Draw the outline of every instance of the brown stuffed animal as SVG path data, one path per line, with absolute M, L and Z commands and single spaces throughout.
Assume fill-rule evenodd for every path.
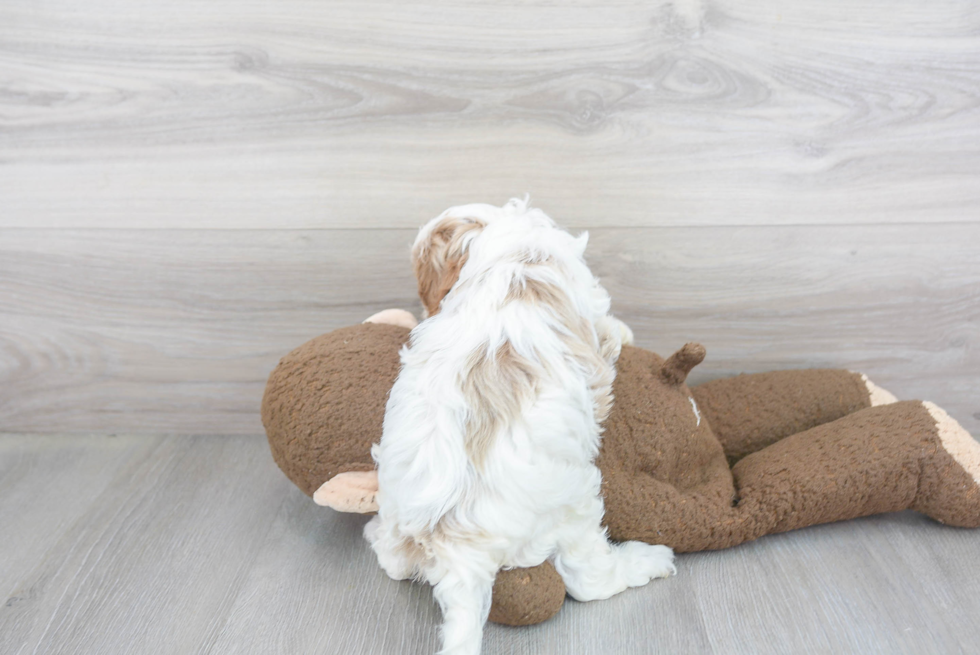
M 859 374 L 841 370 L 803 370 L 744 375 L 688 388 L 685 376 L 705 357 L 704 347 L 689 343 L 666 360 L 645 349 L 625 346 L 618 362 L 614 406 L 606 423 L 597 464 L 602 472 L 606 512 L 604 522 L 612 538 L 668 545 L 680 552 L 725 548 L 772 533 L 884 512 L 913 509 L 949 525 L 980 528 L 980 445 L 938 406 L 922 401 L 899 402 Z M 275 461 L 295 484 L 318 501 L 341 511 L 374 512 L 377 479 L 369 448 L 380 438 L 386 398 L 400 367 L 398 353 L 415 321 L 406 311 L 387 310 L 361 325 L 340 329 L 311 340 L 284 357 L 269 379 L 262 404 L 262 417 Z M 551 564 L 500 572 L 494 587 L 490 620 L 511 625 L 538 623 L 557 613 L 564 601 L 564 585 Z

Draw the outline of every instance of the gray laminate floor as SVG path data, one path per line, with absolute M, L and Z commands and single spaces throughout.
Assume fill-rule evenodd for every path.
M 263 437 L 3 436 L 0 442 L 0 653 L 165 653 L 402 654 L 435 652 L 438 613 L 427 586 L 386 579 L 359 535 L 365 518 L 316 507 L 276 470 Z M 678 575 L 597 603 L 568 602 L 556 618 L 533 628 L 488 627 L 484 653 L 721 653 L 972 653 L 980 649 L 980 533 L 945 527 L 911 512 L 818 527 L 771 537 L 729 551 L 680 555 Z

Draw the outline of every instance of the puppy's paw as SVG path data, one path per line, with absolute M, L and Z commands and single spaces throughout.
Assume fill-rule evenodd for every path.
M 379 564 L 388 576 L 395 580 L 403 580 L 413 577 L 415 570 L 412 562 L 405 554 L 404 549 L 399 548 L 397 543 L 393 543 L 389 536 L 385 535 L 379 515 L 375 517 L 364 526 L 363 535 L 369 543 L 377 556 Z
M 415 569 L 407 558 L 390 553 L 380 552 L 376 550 L 380 566 L 391 579 L 398 581 L 410 579 L 414 576 Z
M 373 546 L 379 539 L 381 527 L 381 520 L 380 516 L 376 515 L 364 525 L 362 534 L 367 542 Z
M 623 322 L 611 315 L 606 315 L 597 320 L 595 325 L 598 338 L 600 355 L 609 363 L 613 363 L 618 359 L 623 345 L 632 345 L 634 340 L 633 334 L 630 328 Z
M 632 330 L 622 321 L 618 319 L 614 319 L 618 325 L 621 336 L 621 341 L 623 345 L 634 345 L 634 336 Z
M 673 551 L 669 547 L 661 545 L 652 545 L 636 541 L 632 541 L 621 544 L 626 585 L 632 587 L 644 585 L 652 579 L 666 577 L 676 573 Z

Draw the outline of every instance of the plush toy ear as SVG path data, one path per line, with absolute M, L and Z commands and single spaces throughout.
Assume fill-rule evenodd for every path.
M 662 380 L 672 386 L 679 386 L 684 383 L 691 370 L 705 359 L 706 349 L 700 344 L 692 342 L 686 344 L 680 349 L 663 362 L 659 373 Z
M 330 507 L 338 511 L 353 513 L 369 513 L 378 511 L 376 496 L 378 489 L 378 479 L 377 470 L 362 472 L 350 472 L 338 474 L 320 486 L 314 494 L 313 499 L 318 505 Z

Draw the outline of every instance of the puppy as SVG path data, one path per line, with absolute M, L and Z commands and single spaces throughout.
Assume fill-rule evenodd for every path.
M 432 584 L 444 618 L 441 631 L 443 655 L 479 654 L 495 574 L 503 567 L 532 567 L 551 558 L 572 597 L 582 601 L 605 598 L 675 572 L 670 548 L 637 542 L 611 545 L 602 526 L 601 474 L 595 464 L 602 423 L 611 408 L 614 365 L 622 345 L 633 340 L 629 328 L 609 314 L 610 298 L 586 266 L 583 255 L 589 236 L 571 237 L 540 210 L 527 208 L 526 201 L 512 200 L 502 208 L 473 204 L 450 209 L 421 228 L 411 254 L 427 319 L 417 326 L 400 354 L 402 366 L 387 403 L 382 439 L 371 452 L 378 466 L 378 515 L 365 526 L 365 534 L 386 573 L 394 579 L 421 578 Z

